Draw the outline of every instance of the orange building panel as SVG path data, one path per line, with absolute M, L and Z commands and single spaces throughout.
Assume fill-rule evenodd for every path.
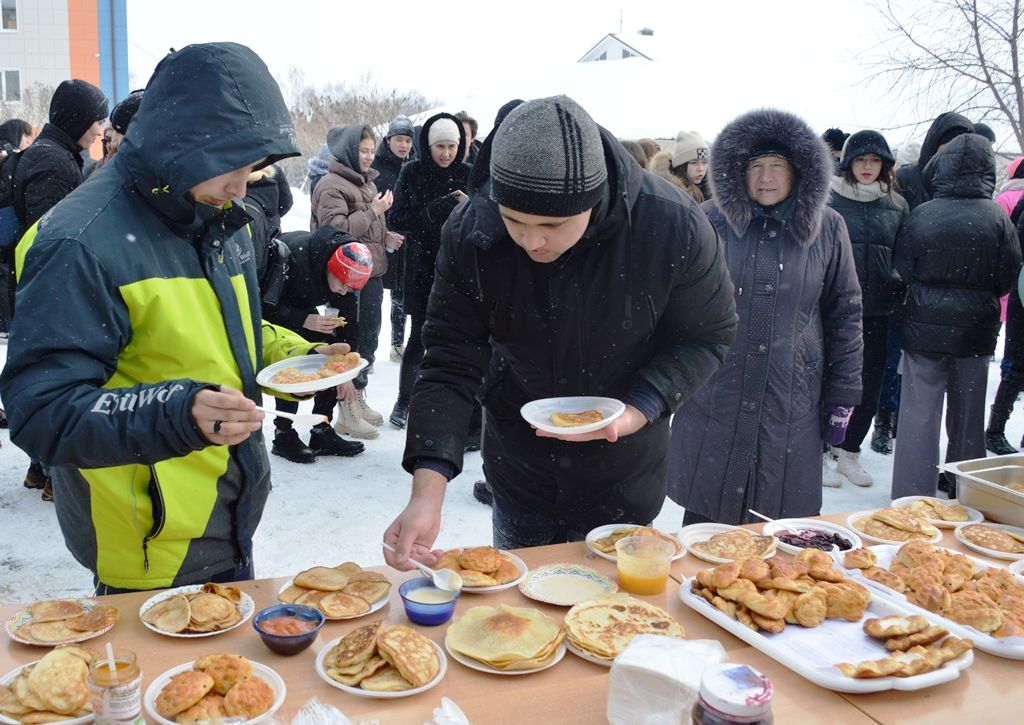
M 96 0 L 68 0 L 68 17 L 69 39 L 70 69 L 72 77 L 84 80 L 99 86 L 101 82 L 100 69 L 98 16 Z

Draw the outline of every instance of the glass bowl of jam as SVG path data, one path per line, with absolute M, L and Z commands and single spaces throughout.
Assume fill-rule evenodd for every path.
M 293 655 L 309 647 L 316 639 L 325 622 L 324 614 L 318 608 L 297 604 L 278 604 L 266 608 L 257 613 L 252 622 L 262 641 L 273 652 L 284 655 Z

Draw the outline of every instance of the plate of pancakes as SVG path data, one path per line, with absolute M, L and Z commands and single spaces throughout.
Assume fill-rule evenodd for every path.
M 701 559 L 710 563 L 721 564 L 750 557 L 767 558 L 775 552 L 779 542 L 774 536 L 761 535 L 751 530 L 725 524 L 713 523 L 700 523 L 683 527 L 677 536 L 688 552 Z
M 666 611 L 650 603 L 623 593 L 604 595 L 573 606 L 565 616 L 566 642 L 568 649 L 576 655 L 586 660 L 609 668 L 615 659 L 635 637 L 641 634 L 651 634 L 682 639 L 685 635 L 683 627 Z
M 649 536 L 659 538 L 669 542 L 676 547 L 676 553 L 672 558 L 672 562 L 685 556 L 687 550 L 680 541 L 673 536 L 662 532 L 652 527 L 633 524 L 609 524 L 594 528 L 586 535 L 585 542 L 587 548 L 596 555 L 607 560 L 613 561 L 617 560 L 615 545 L 619 539 L 634 536 Z
M 90 689 L 87 682 L 90 653 L 76 646 L 68 646 L 49 651 L 39 660 L 20 666 L 0 677 L 0 724 L 15 725 L 22 723 L 60 723 L 64 725 L 83 725 L 94 719 Z
M 873 543 L 896 544 L 906 543 L 910 541 L 926 541 L 930 543 L 938 543 L 942 538 L 942 533 L 938 528 L 907 508 L 886 507 L 875 510 L 856 512 L 849 515 L 846 524 L 864 539 Z
M 119 611 L 111 605 L 101 605 L 91 599 L 61 599 L 40 601 L 16 613 L 4 623 L 4 629 L 12 640 L 23 644 L 49 647 L 85 641 L 104 634 L 112 629 L 118 621 Z
M 484 593 L 509 589 L 523 581 L 530 569 L 523 560 L 507 551 L 487 546 L 448 549 L 432 567 L 435 571 L 446 567 L 459 573 L 463 580 L 462 593 Z
M 329 685 L 359 697 L 388 699 L 412 696 L 436 686 L 446 676 L 447 662 L 444 651 L 435 643 L 417 631 L 400 624 L 386 626 L 379 620 L 352 630 L 344 636 L 330 642 L 320 650 L 315 664 L 317 675 Z
M 354 619 L 380 610 L 389 602 L 392 585 L 385 575 L 375 571 L 367 570 L 352 562 L 346 562 L 335 567 L 317 566 L 306 569 L 284 584 L 278 594 L 278 601 L 289 604 L 302 604 L 318 608 L 328 620 Z
M 954 536 L 962 544 L 986 556 L 1007 560 L 1024 560 L 1024 529 L 1008 525 L 985 523 L 983 524 L 967 524 L 959 526 L 954 530 Z
M 565 629 L 551 617 L 537 609 L 500 604 L 495 607 L 479 606 L 468 609 L 449 625 L 445 638 L 445 648 L 455 661 L 469 668 L 490 674 L 503 675 L 526 675 L 547 669 L 558 663 L 565 656 Z
M 210 654 L 167 670 L 154 679 L 144 693 L 143 704 L 146 711 L 159 725 L 172 725 L 207 721 L 236 723 L 240 725 L 252 725 L 274 715 L 284 702 L 286 695 L 286 685 L 280 675 L 269 667 L 236 654 Z
M 984 515 L 976 509 L 962 505 L 957 499 L 943 500 L 926 496 L 908 496 L 893 500 L 892 506 L 898 508 L 906 508 L 936 527 L 951 529 L 966 523 L 978 523 L 984 521 Z
M 248 620 L 255 611 L 254 599 L 236 587 L 209 582 L 201 585 L 188 585 L 167 590 L 149 598 L 140 606 L 139 615 L 145 627 L 164 636 L 186 638 L 197 638 L 213 636 L 234 629 Z
M 520 412 L 522 417 L 533 427 L 553 434 L 572 435 L 587 433 L 603 428 L 621 415 L 625 410 L 625 403 L 612 398 L 589 396 L 572 396 L 541 399 L 532 401 L 522 406 Z

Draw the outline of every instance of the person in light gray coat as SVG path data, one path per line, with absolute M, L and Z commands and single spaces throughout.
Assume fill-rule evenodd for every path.
M 674 417 L 669 460 L 669 497 L 686 508 L 684 524 L 713 521 L 736 524 L 751 520 L 750 508 L 772 517 L 817 515 L 821 508 L 822 439 L 834 445 L 842 441 L 849 418 L 861 395 L 862 337 L 861 293 L 844 219 L 827 206 L 832 165 L 828 149 L 804 121 L 786 112 L 771 109 L 748 112 L 725 126 L 710 152 L 713 199 L 702 206 L 724 243 L 735 292 L 740 328 L 723 366 Z

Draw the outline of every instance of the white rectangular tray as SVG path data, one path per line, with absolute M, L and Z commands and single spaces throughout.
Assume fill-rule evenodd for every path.
M 878 582 L 864 577 L 859 569 L 848 569 L 843 566 L 842 559 L 845 552 L 841 552 L 836 559 L 836 567 L 849 577 L 878 592 L 886 598 L 908 608 L 917 614 L 922 614 L 939 623 L 958 637 L 972 639 L 976 648 L 993 655 L 1011 659 L 1024 659 L 1024 637 L 997 638 L 969 626 L 960 624 L 909 602 L 904 595 Z M 899 550 L 900 545 L 875 545 L 868 548 L 876 554 L 877 560 L 876 566 L 888 569 Z M 981 571 L 992 567 L 1003 568 L 980 559 L 947 548 L 950 553 L 967 556 Z M 1024 585 L 1024 577 L 1014 573 L 1016 580 Z
M 775 634 L 754 631 L 715 607 L 698 594 L 691 591 L 692 578 L 686 578 L 679 588 L 679 596 L 683 603 L 747 643 L 813 683 L 836 692 L 866 693 L 890 690 L 918 690 L 958 679 L 960 672 L 974 662 L 972 650 L 930 672 L 910 677 L 886 677 L 874 679 L 857 679 L 845 677 L 834 665 L 840 662 L 848 662 L 855 665 L 865 659 L 880 659 L 890 654 L 881 642 L 868 637 L 863 631 L 863 620 L 869 618 L 917 613 L 908 606 L 880 597 L 873 597 L 866 614 L 858 623 L 842 620 L 827 620 L 814 629 L 788 624 L 783 632 Z M 926 612 L 926 616 L 934 623 L 935 619 Z

